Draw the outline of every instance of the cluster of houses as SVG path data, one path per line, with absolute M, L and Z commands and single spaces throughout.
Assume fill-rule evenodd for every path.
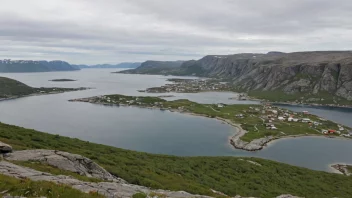
M 215 82 L 204 79 L 181 79 L 183 80 L 178 80 L 173 84 L 167 84 L 163 86 L 159 87 L 155 87 L 146 89 L 146 92 L 153 93 L 159 93 L 176 92 L 180 93 L 185 92 L 190 93 L 194 92 L 207 91 L 229 90 L 229 86 L 227 83 L 221 82 Z

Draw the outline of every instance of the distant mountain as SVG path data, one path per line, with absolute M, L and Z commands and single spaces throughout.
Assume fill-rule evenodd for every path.
M 82 69 L 97 68 L 136 68 L 140 66 L 142 64 L 138 62 L 131 63 L 129 62 L 122 62 L 124 63 L 115 64 L 117 65 L 110 64 L 106 64 L 90 65 L 74 65 Z
M 184 61 L 145 61 L 147 62 L 143 62 L 140 66 L 135 69 L 125 70 L 118 73 L 140 74 L 164 74 L 171 73 L 175 71 L 177 71 Z
M 23 60 L 12 60 L 6 59 L 4 60 L 0 60 L 0 72 L 6 73 L 27 72 L 40 72 L 61 71 L 69 71 L 80 70 L 80 68 L 75 66 L 73 66 L 66 62 L 62 61 L 43 61 Z
M 181 66 L 174 68 L 165 64 L 161 67 L 153 67 L 153 65 L 147 62 L 142 64 L 138 69 L 120 72 L 123 73 L 165 74 L 176 75 L 192 75 L 196 76 L 220 78 L 232 82 L 234 88 L 248 93 L 253 96 L 274 101 L 300 101 L 313 103 L 340 104 L 352 104 L 352 51 L 314 51 L 312 52 L 297 52 L 293 53 L 271 52 L 264 54 L 249 53 L 229 55 L 208 55 L 199 60 L 194 60 L 183 62 Z

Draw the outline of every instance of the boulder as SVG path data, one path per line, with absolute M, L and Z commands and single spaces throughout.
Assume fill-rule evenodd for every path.
M 91 160 L 87 158 L 80 155 L 59 151 L 39 149 L 37 150 L 28 150 L 16 151 L 12 153 L 5 154 L 4 158 L 9 161 L 35 161 L 55 167 L 64 170 L 70 171 L 84 176 L 97 178 L 100 179 L 110 181 L 118 180 L 122 181 L 123 180 L 112 175 L 103 168 Z
M 12 147 L 10 145 L 0 142 L 0 153 L 7 153 L 12 152 Z

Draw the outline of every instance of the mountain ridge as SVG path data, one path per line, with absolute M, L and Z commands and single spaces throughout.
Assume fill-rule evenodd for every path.
M 345 100 L 352 101 L 352 51 L 313 51 L 311 52 L 295 52 L 291 53 L 273 52 L 265 54 L 255 53 L 247 53 L 228 55 L 208 55 L 198 60 L 192 60 L 183 62 L 179 67 L 167 70 L 157 71 L 152 71 L 136 69 L 139 73 L 144 73 L 186 76 L 190 75 L 202 77 L 208 77 L 225 79 L 231 82 L 236 89 L 245 92 L 267 92 L 267 94 L 282 94 L 277 101 L 287 101 L 289 97 L 294 102 L 307 95 L 312 102 L 325 100 L 330 103 L 339 103 Z M 128 72 L 134 73 L 132 70 Z M 264 99 L 269 97 L 265 96 Z
M 17 60 L 3 59 L 5 60 L 0 60 L 0 72 L 3 73 L 10 73 L 31 72 L 41 72 L 62 71 L 71 71 L 80 70 L 78 67 L 71 65 L 67 62 L 58 60 L 51 61 L 47 61 L 23 60 Z

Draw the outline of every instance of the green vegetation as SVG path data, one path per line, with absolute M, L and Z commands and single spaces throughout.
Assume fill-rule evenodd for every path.
M 34 88 L 27 85 L 18 81 L 8 78 L 4 77 L 0 77 L 0 100 L 3 99 L 11 98 L 16 97 L 20 97 L 27 96 L 33 94 L 44 94 L 55 93 L 59 93 L 67 91 L 73 91 L 85 89 L 86 88 Z
M 132 198 L 145 198 L 148 196 L 144 193 L 137 193 L 133 195 Z
M 262 138 L 268 136 L 273 136 L 278 137 L 292 135 L 303 135 L 307 134 L 322 135 L 322 130 L 328 130 L 330 129 L 338 131 L 340 129 L 336 123 L 327 120 L 323 120 L 316 116 L 312 115 L 307 115 L 303 113 L 298 113 L 272 106 L 260 105 L 222 105 L 222 107 L 212 104 L 200 104 L 186 100 L 181 100 L 169 101 L 156 97 L 140 97 L 117 95 L 107 95 L 100 97 L 95 97 L 84 99 L 77 99 L 80 101 L 95 103 L 107 104 L 130 105 L 142 107 L 150 107 L 159 108 L 163 110 L 174 110 L 184 112 L 199 114 L 206 117 L 226 119 L 234 123 L 241 124 L 241 128 L 249 132 L 240 138 L 245 141 L 249 142 L 255 139 Z M 310 120 L 309 122 L 293 121 L 288 122 L 289 115 L 302 121 L 305 118 Z M 345 130 L 340 132 L 345 135 L 350 128 L 344 126 Z M 277 128 L 275 129 L 269 128 L 267 125 L 269 122 Z M 285 118 L 285 120 L 277 120 L 280 116 Z M 276 110 L 276 114 L 272 112 Z
M 240 158 L 246 160 L 241 160 L 235 157 L 180 157 L 150 154 L 126 150 L 104 145 L 96 144 L 76 139 L 49 134 L 10 125 L 0 123 L 0 141 L 10 144 L 17 150 L 26 149 L 56 149 L 82 155 L 92 159 L 113 174 L 126 180 L 131 183 L 151 187 L 157 189 L 182 190 L 192 193 L 216 196 L 210 189 L 216 190 L 231 196 L 239 195 L 243 196 L 268 197 L 273 197 L 282 194 L 292 194 L 304 197 L 350 197 L 351 193 L 352 178 L 341 175 L 311 170 L 284 164 L 268 160 L 253 158 Z M 261 164 L 263 166 L 258 166 L 248 162 L 247 159 Z M 8 186 L 17 187 L 13 182 Z M 177 103 L 190 103 L 183 100 Z M 195 105 L 194 108 L 200 108 Z
M 61 197 L 68 198 L 100 198 L 105 197 L 94 193 L 84 193 L 67 186 L 63 185 L 55 184 L 51 182 L 39 182 L 31 181 L 27 179 L 18 179 L 3 175 L 0 174 L 0 190 L 4 195 L 9 194 L 13 196 L 38 197 L 44 196 L 50 198 L 57 198 Z M 2 195 L 0 192 L 0 197 Z
M 290 102 L 312 104 L 310 103 L 325 105 L 352 105 L 352 101 L 347 100 L 343 98 L 339 97 L 327 92 L 320 92 L 316 94 L 313 94 L 302 92 L 297 93 L 293 94 L 287 94 L 282 91 L 278 90 L 274 91 L 260 91 L 254 90 L 248 92 L 248 95 L 254 98 L 261 99 L 272 102 L 287 102 L 292 103 Z
M 28 167 L 32 169 L 38 170 L 38 171 L 50 173 L 54 175 L 63 175 L 72 176 L 72 177 L 82 181 L 93 182 L 100 182 L 104 181 L 99 179 L 83 176 L 73 172 L 59 169 L 55 167 L 49 165 L 43 164 L 39 162 L 31 161 L 12 161 L 10 162 L 21 166 L 23 166 Z

